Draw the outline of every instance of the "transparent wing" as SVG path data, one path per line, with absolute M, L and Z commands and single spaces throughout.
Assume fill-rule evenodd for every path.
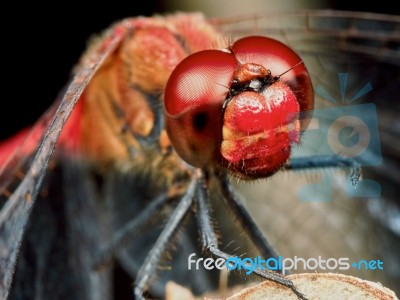
M 397 96 L 400 92 L 400 17 L 379 14 L 331 11 L 303 11 L 287 13 L 272 13 L 259 16 L 253 15 L 214 22 L 233 39 L 247 34 L 260 34 L 273 37 L 291 46 L 300 54 L 311 74 L 316 96 L 316 111 L 313 117 L 315 121 L 304 134 L 303 144 L 293 152 L 299 156 L 311 156 L 317 154 L 333 154 L 328 144 L 329 134 L 340 136 L 340 132 L 329 131 L 335 118 L 350 116 L 363 123 L 368 134 L 368 143 L 365 147 L 362 173 L 364 180 L 357 189 L 352 188 L 347 170 L 340 171 L 332 170 L 312 172 L 282 172 L 267 180 L 255 184 L 248 188 L 246 184 L 238 184 L 238 190 L 246 196 L 248 206 L 267 237 L 284 257 L 348 257 L 351 263 L 361 260 L 380 259 L 384 261 L 384 271 L 351 268 L 347 273 L 371 280 L 378 281 L 398 292 L 400 257 L 397 250 L 400 246 L 400 205 L 399 200 L 400 156 L 398 150 L 400 146 L 400 103 Z M 323 128 L 321 135 L 312 135 L 317 125 Z M 360 134 L 361 142 L 364 135 Z
M 17 148 L 13 155 L 2 169 L 0 176 L 2 195 L 8 196 L 0 212 L 0 264 L 2 272 L 0 274 L 0 298 L 5 300 L 8 294 L 23 233 L 46 171 L 49 161 L 61 132 L 74 107 L 88 83 L 104 61 L 117 46 L 123 37 L 126 30 L 115 30 L 110 32 L 105 36 L 103 46 L 87 55 L 83 60 L 66 90 L 58 107 L 50 109 L 42 119 L 33 128 L 32 133 L 28 134 L 26 139 L 21 146 Z M 20 177 L 21 181 L 15 187 L 15 177 Z

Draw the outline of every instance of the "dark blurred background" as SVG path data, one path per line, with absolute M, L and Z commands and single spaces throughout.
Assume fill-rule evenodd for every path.
M 169 11 L 190 9 L 185 1 L 145 0 L 140 5 L 127 1 L 112 1 L 106 7 L 100 4 L 94 5 L 89 9 L 67 3 L 46 5 L 35 2 L 28 5 L 23 5 L 18 2 L 9 3 L 7 9 L 2 10 L 3 15 L 1 19 L 2 37 L 2 95 L 0 113 L 0 140 L 4 139 L 21 129 L 35 122 L 46 109 L 54 100 L 69 78 L 70 70 L 75 64 L 86 47 L 88 38 L 94 34 L 100 32 L 116 21 L 126 17 L 141 15 L 150 16 L 155 13 L 164 13 Z M 320 2 L 304 4 L 303 8 L 328 8 L 344 10 L 367 11 L 394 14 L 400 14 L 400 12 L 391 6 L 389 0 L 382 0 L 378 2 L 365 3 L 349 6 L 349 1 L 327 1 L 325 5 Z M 228 15 L 228 11 L 212 11 L 213 16 Z M 252 11 L 251 5 L 245 11 Z M 259 12 L 256 8 L 252 12 Z M 246 1 L 243 5 L 249 5 Z

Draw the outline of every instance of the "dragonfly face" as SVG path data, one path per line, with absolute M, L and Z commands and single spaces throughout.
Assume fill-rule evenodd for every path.
M 313 103 L 312 87 L 308 73 L 299 56 L 286 46 L 278 41 L 259 36 L 253 36 L 238 40 L 224 51 L 214 50 L 207 50 L 195 53 L 187 58 L 175 68 L 166 86 L 165 103 L 166 129 L 178 154 L 190 164 L 201 168 L 214 167 L 221 165 L 226 167 L 235 175 L 241 178 L 252 179 L 270 176 L 282 167 L 289 159 L 291 143 L 299 143 L 300 121 L 296 118 L 299 113 L 312 109 Z M 265 67 L 274 69 L 275 75 Z
M 158 283 L 149 287 L 146 278 L 154 273 L 160 257 L 169 240 L 174 239 L 176 230 L 182 223 L 190 208 L 195 205 L 198 215 L 202 246 L 216 256 L 224 257 L 225 253 L 220 252 L 208 218 L 207 191 L 216 183 L 216 198 L 227 199 L 234 213 L 243 213 L 237 195 L 233 193 L 223 171 L 196 170 L 181 160 L 171 146 L 163 125 L 163 104 L 164 88 L 171 72 L 188 54 L 208 48 L 225 48 L 229 45 L 198 15 L 181 15 L 167 18 L 128 20 L 115 26 L 84 57 L 58 111 L 52 110 L 35 126 L 34 133 L 23 145 L 12 161 L 3 168 L 1 186 L 5 201 L 0 216 L 0 245 L 3 250 L 0 258 L 6 272 L 2 276 L 1 293 L 7 294 L 20 238 L 34 201 L 38 197 L 24 240 L 14 280 L 12 296 L 30 297 L 34 294 L 41 298 L 67 295 L 85 299 L 90 297 L 108 299 L 113 297 L 113 269 L 123 268 L 135 282 L 138 297 L 142 289 L 149 288 L 154 295 L 162 295 L 164 283 L 171 278 L 185 284 L 190 284 L 195 292 L 202 292 L 216 283 L 211 274 L 199 271 L 187 280 L 186 271 L 187 254 L 198 251 L 196 229 L 182 233 L 184 241 L 177 252 L 183 254 L 171 261 L 172 272 L 163 272 Z M 271 256 L 273 252 L 244 210 L 240 223 L 264 256 Z M 304 60 L 313 78 L 323 80 L 329 78 L 327 72 L 318 73 L 319 69 L 306 61 L 316 57 L 312 51 L 321 50 L 323 46 L 314 46 Z M 60 141 L 54 157 L 55 167 L 49 171 L 40 190 L 39 186 L 58 133 L 62 129 Z M 147 220 L 160 213 L 166 229 L 147 228 Z M 242 29 L 247 32 L 254 20 L 235 20 L 238 37 Z M 55 115 L 56 119 L 45 140 L 40 137 Z M 283 278 L 258 274 L 289 286 Z M 29 285 L 30 271 L 40 275 Z M 54 283 L 48 285 L 45 278 L 55 278 Z M 301 44 L 298 49 L 306 53 L 308 49 Z M 67 115 L 73 110 L 72 114 L 65 126 Z M 223 28 L 229 23 L 216 23 Z M 42 145 L 36 155 L 36 145 Z M 217 108 L 213 117 L 220 115 Z M 72 109 L 79 98 L 80 103 Z M 269 19 L 261 18 L 260 23 Z M 63 275 L 53 277 L 55 273 Z

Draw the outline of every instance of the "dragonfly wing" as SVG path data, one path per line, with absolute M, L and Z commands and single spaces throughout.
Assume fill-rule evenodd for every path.
M 5 203 L 0 212 L 0 263 L 2 271 L 0 274 L 0 298 L 6 299 L 9 291 L 18 253 L 25 227 L 44 177 L 49 161 L 61 132 L 70 114 L 85 88 L 93 76 L 104 61 L 113 51 L 119 44 L 124 35 L 124 31 L 118 30 L 109 33 L 106 46 L 98 51 L 87 55 L 74 76 L 67 89 L 58 108 L 54 113 L 49 127 L 46 131 L 37 150 L 26 174 L 21 182 Z
M 252 186 L 250 191 L 240 184 L 239 190 L 246 195 L 250 210 L 263 228 L 265 234 L 282 255 L 288 257 L 350 257 L 351 263 L 355 261 L 382 258 L 390 264 L 384 272 L 376 272 L 352 269 L 346 272 L 380 282 L 398 292 L 399 276 L 397 270 L 400 265 L 399 257 L 395 253 L 400 245 L 400 228 L 397 224 L 400 217 L 399 184 L 400 157 L 398 150 L 400 143 L 399 117 L 400 107 L 397 97 L 400 91 L 400 78 L 398 72 L 400 61 L 400 17 L 379 14 L 331 11 L 302 11 L 283 14 L 273 13 L 266 15 L 225 20 L 219 25 L 234 38 L 253 33 L 274 37 L 293 47 L 303 59 L 311 75 L 316 95 L 316 110 L 314 116 L 320 126 L 332 121 L 317 116 L 338 113 L 340 117 L 347 115 L 363 120 L 368 130 L 370 141 L 365 152 L 370 156 L 362 162 L 364 182 L 371 183 L 372 189 L 369 194 L 356 194 L 368 190 L 362 184 L 356 189 L 352 188 L 347 174 L 337 173 L 332 170 L 327 171 L 278 174 L 266 182 Z M 293 151 L 300 155 L 333 154 L 319 152 L 326 143 L 329 131 L 314 143 L 307 143 L 306 130 L 302 146 Z M 376 107 L 376 112 L 369 120 L 362 112 L 368 106 Z M 322 191 L 323 198 L 316 200 L 317 191 Z M 381 191 L 381 195 L 374 195 L 373 191 Z

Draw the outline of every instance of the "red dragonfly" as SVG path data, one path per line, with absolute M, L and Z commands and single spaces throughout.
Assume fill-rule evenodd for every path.
M 161 296 L 164 283 L 171 276 L 163 274 L 159 282 L 149 287 L 149 277 L 153 274 L 170 241 L 195 202 L 203 246 L 214 255 L 225 258 L 229 255 L 217 248 L 218 243 L 209 218 L 208 193 L 216 187 L 220 197 L 226 199 L 244 230 L 265 258 L 275 254 L 231 187 L 224 168 L 208 168 L 217 164 L 210 153 L 212 163 L 200 161 L 193 153 L 208 151 L 212 139 L 199 151 L 187 151 L 192 147 L 182 143 L 179 136 L 174 136 L 175 125 L 169 126 L 169 140 L 163 127 L 162 99 L 165 85 L 172 70 L 189 53 L 200 51 L 206 47 L 237 49 L 230 42 L 223 39 L 197 15 L 165 18 L 125 20 L 112 28 L 85 55 L 64 95 L 29 132 L 24 132 L 1 146 L 2 160 L 1 186 L 3 206 L 0 215 L 0 230 L 1 296 L 7 297 L 13 275 L 12 297 L 46 297 L 57 298 L 68 295 L 86 299 L 90 297 L 107 299 L 113 297 L 113 262 L 123 268 L 135 282 L 135 295 L 139 298 L 147 287 L 153 295 Z M 367 46 L 361 48 L 353 38 L 371 38 L 371 32 L 362 32 L 363 21 L 372 22 L 371 15 L 321 12 L 290 14 L 211 21 L 215 27 L 228 32 L 234 42 L 248 33 L 250 28 L 258 28 L 260 34 L 275 37 L 280 34 L 280 28 L 274 29 L 273 20 L 297 19 L 301 36 L 295 30 L 285 36 L 309 69 L 314 86 L 328 86 L 340 63 L 346 65 L 345 71 L 356 69 L 371 56 L 390 65 L 379 73 L 388 78 L 392 71 L 391 66 L 399 62 L 398 52 L 390 51 L 399 40 L 398 34 L 376 27 L 372 39 L 380 39 L 386 47 L 377 55 L 375 46 L 363 41 Z M 353 166 L 349 160 L 293 159 L 289 162 L 285 156 L 278 165 L 284 168 L 304 168 L 327 166 Z M 334 19 L 345 20 L 358 30 L 335 31 L 328 27 L 322 35 L 320 25 Z M 161 231 L 144 227 L 152 217 L 161 214 L 171 215 Z M 302 297 L 290 281 L 274 273 L 260 272 L 262 277 L 282 283 Z M 258 177 L 241 169 L 230 160 L 221 164 L 240 177 Z M 300 71 L 296 60 L 272 75 L 285 77 Z M 202 292 L 209 283 L 200 273 L 188 281 Z M 377 15 L 373 21 L 398 26 L 399 18 Z M 183 253 L 196 251 L 193 237 L 184 233 L 184 238 L 192 241 L 184 244 Z M 200 169 L 194 168 L 183 162 L 170 145 L 170 140 L 183 158 Z M 323 61 L 325 56 L 331 64 L 333 55 L 337 64 L 328 73 L 329 65 Z M 187 276 L 176 274 L 175 280 L 188 284 Z M 176 259 L 171 262 L 172 268 L 185 262 L 186 258 Z M 308 99 L 300 110 L 311 109 Z M 60 184 L 69 188 L 62 192 L 56 187 Z M 263 172 L 263 177 L 274 172 L 275 168 Z M 193 27 L 199 27 L 199 34 L 193 35 Z M 190 132 L 183 143 L 195 137 Z M 52 157 L 53 148 L 59 138 L 57 150 Z M 226 90 L 224 83 L 214 88 Z M 30 272 L 36 272 L 35 281 L 31 279 Z M 236 151 L 231 151 L 223 157 L 231 157 Z M 22 248 L 18 249 L 26 228 Z M 167 123 L 174 119 L 166 114 Z M 364 71 L 372 75 L 376 69 Z M 182 36 L 181 40 L 175 38 L 177 33 Z M 204 124 L 203 117 L 196 124 Z M 34 264 L 28 260 L 35 256 Z M 133 96 L 134 102 L 126 101 Z M 219 115 L 214 111 L 211 116 Z

